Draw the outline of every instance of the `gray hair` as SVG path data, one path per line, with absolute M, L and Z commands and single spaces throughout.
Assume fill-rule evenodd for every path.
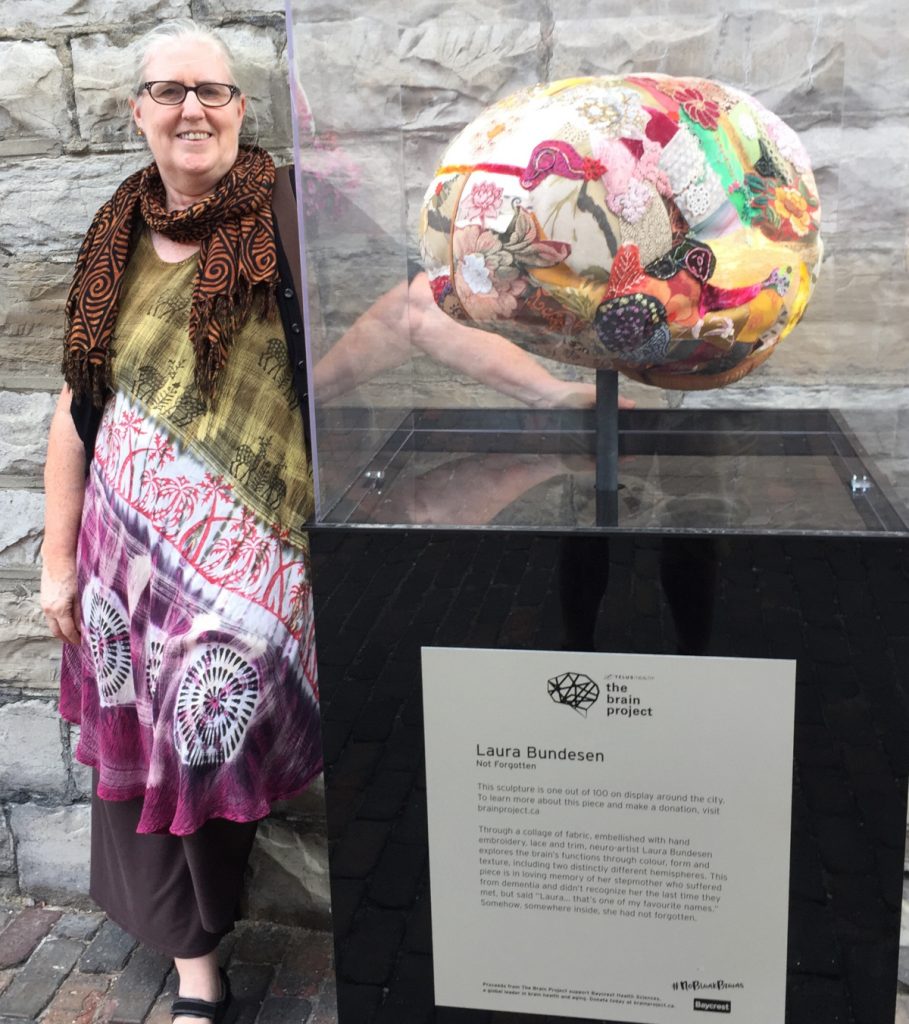
M 172 42 L 195 41 L 212 47 L 223 57 L 233 83 L 238 85 L 234 69 L 235 61 L 232 53 L 223 39 L 212 30 L 189 19 L 176 19 L 158 25 L 143 36 L 134 44 L 138 55 L 138 63 L 132 92 L 133 96 L 138 96 L 147 77 L 146 71 L 149 61 L 156 52 L 167 44 Z

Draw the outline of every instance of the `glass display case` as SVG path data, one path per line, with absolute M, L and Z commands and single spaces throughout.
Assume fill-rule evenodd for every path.
M 420 271 L 420 206 L 450 140 L 486 106 L 536 82 L 582 75 L 646 73 L 710 76 L 749 92 L 798 132 L 812 160 L 821 200 L 820 218 L 826 253 L 805 317 L 765 364 L 737 384 L 711 391 L 664 391 L 621 378 L 621 395 L 638 403 L 623 419 L 619 526 L 856 529 L 862 516 L 827 514 L 843 500 L 851 505 L 851 474 L 827 491 L 806 451 L 782 475 L 770 466 L 769 435 L 844 436 L 838 443 L 875 462 L 874 486 L 906 498 L 906 210 L 896 199 L 905 170 L 900 154 L 900 112 L 906 104 L 893 11 L 885 3 L 781 11 L 758 21 L 744 4 L 709 16 L 697 8 L 644 8 L 633 18 L 601 15 L 575 3 L 524 4 L 501 1 L 463 11 L 427 1 L 405 15 L 392 3 L 353 4 L 341 15 L 320 4 L 299 4 L 293 11 L 295 95 L 309 307 L 318 521 L 482 525 L 491 521 L 485 502 L 470 510 L 462 492 L 474 458 L 479 479 L 488 454 L 511 455 L 525 486 L 494 515 L 496 524 L 554 526 L 552 506 L 575 507 L 570 495 L 587 490 L 595 430 L 591 412 L 573 407 L 589 401 L 593 370 L 549 360 L 523 361 L 512 344 L 459 332 L 457 323 L 427 314 L 428 286 Z M 694 488 L 703 491 L 706 520 L 665 507 L 662 482 L 691 474 L 689 459 L 718 444 L 735 460 L 688 481 L 690 508 L 696 507 Z M 730 434 L 682 453 L 659 449 L 659 467 L 642 457 L 641 435 L 653 437 L 654 425 L 666 434 Z M 768 508 L 731 493 L 733 480 L 784 475 L 794 488 Z M 446 504 L 438 482 L 450 462 L 456 508 Z M 821 425 L 820 409 L 832 412 L 837 425 Z M 714 415 L 716 409 L 737 411 L 732 421 Z M 811 512 L 794 495 L 817 498 Z M 543 523 L 532 509 L 535 503 L 547 507 Z M 565 527 L 585 523 L 566 511 Z M 540 502 L 517 499 L 533 490 Z M 863 33 L 849 30 L 859 17 Z
M 784 1020 L 889 1024 L 894 1018 L 909 758 L 909 709 L 905 675 L 909 614 L 909 382 L 907 374 L 907 213 L 905 35 L 895 8 L 882 0 L 804 7 L 643 3 L 630 14 L 571 0 L 345 4 L 287 0 L 307 328 L 316 509 L 311 531 L 341 1024 L 604 1020 L 590 1009 L 572 1017 L 497 1003 L 450 1006 L 435 1001 L 421 651 L 428 647 L 794 660 L 796 668 Z M 805 316 L 768 360 L 739 382 L 711 390 L 662 390 L 619 376 L 617 412 L 611 373 L 534 356 L 503 335 L 468 330 L 438 310 L 420 261 L 420 210 L 450 140 L 490 105 L 536 83 L 583 76 L 659 74 L 713 78 L 756 98 L 797 132 L 812 159 L 826 253 Z M 742 920 L 729 936 L 747 958 L 749 922 Z M 643 1021 L 642 1011 L 614 1010 L 608 1020 Z

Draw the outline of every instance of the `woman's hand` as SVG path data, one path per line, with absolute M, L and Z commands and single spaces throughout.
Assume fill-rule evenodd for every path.
M 74 558 L 50 565 L 46 558 L 42 567 L 40 594 L 40 603 L 52 634 L 63 641 L 79 645 L 81 638 L 81 613 L 77 585 L 76 563 Z

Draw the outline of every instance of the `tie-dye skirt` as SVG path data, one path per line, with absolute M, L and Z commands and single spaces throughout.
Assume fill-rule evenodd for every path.
M 322 768 L 310 588 L 304 552 L 288 543 L 287 536 L 263 523 L 236 497 L 228 480 L 211 472 L 194 452 L 182 446 L 127 396 L 118 393 L 106 409 L 87 486 L 77 555 L 83 636 L 79 646 L 65 645 L 61 681 L 61 714 L 81 727 L 75 758 L 98 770 L 98 797 L 111 800 L 143 799 L 138 832 L 190 834 L 212 817 L 251 822 L 267 815 L 272 803 L 300 791 Z

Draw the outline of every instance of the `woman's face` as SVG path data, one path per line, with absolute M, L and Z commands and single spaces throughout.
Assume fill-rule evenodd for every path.
M 200 197 L 211 192 L 237 159 L 239 134 L 245 109 L 245 97 L 237 96 L 224 107 L 204 107 L 193 92 L 188 92 L 183 102 L 173 106 L 156 103 L 146 91 L 130 103 L 135 123 L 145 135 L 168 195 L 169 204 L 183 205 L 182 197 Z M 199 40 L 183 40 L 160 46 L 149 59 L 145 74 L 146 81 L 173 81 L 191 87 L 206 82 L 233 83 L 223 56 L 211 45 Z

